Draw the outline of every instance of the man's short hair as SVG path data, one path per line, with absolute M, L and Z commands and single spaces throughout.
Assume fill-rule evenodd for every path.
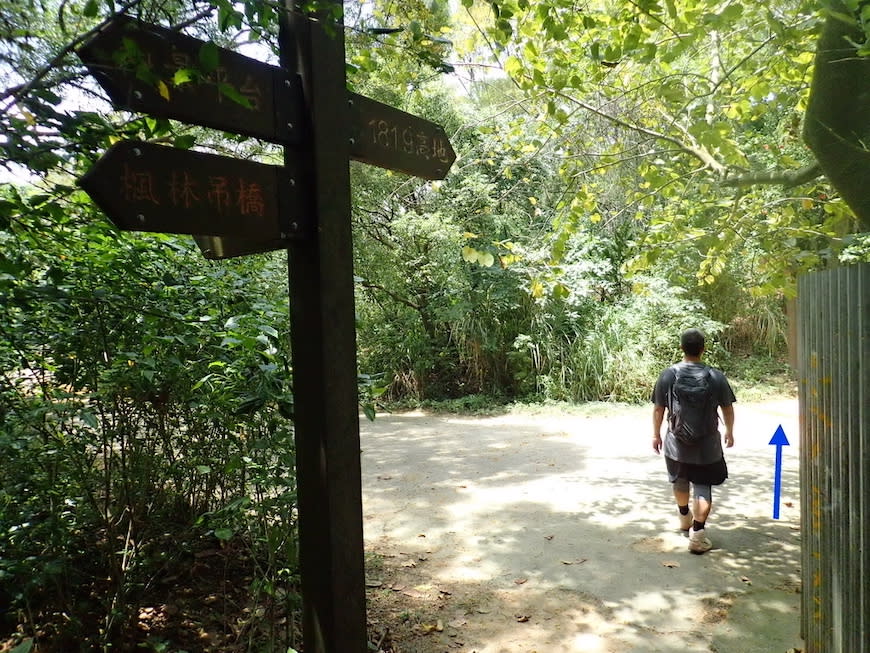
M 700 330 L 692 328 L 687 330 L 682 333 L 680 341 L 681 348 L 686 355 L 693 356 L 698 356 L 704 351 L 705 345 L 705 336 Z

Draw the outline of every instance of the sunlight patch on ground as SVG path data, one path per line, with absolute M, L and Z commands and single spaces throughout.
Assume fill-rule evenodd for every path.
M 715 649 L 723 653 L 783 650 L 799 644 L 800 550 L 797 437 L 783 454 L 782 520 L 771 519 L 774 449 L 767 443 L 779 423 L 792 439 L 797 418 L 771 411 L 755 416 L 749 406 L 741 406 L 737 447 L 726 452 L 732 478 L 714 493 L 714 511 L 707 529 L 715 549 L 705 556 L 692 556 L 686 549 L 662 458 L 650 450 L 648 409 L 624 418 L 521 419 L 512 429 L 509 418 L 420 418 L 372 424 L 364 458 L 367 539 L 385 537 L 397 551 L 418 553 L 413 573 L 422 574 L 455 597 L 486 595 L 478 609 L 464 610 L 459 632 L 468 649 L 483 653 L 616 653 L 703 653 Z M 749 648 L 746 642 L 762 642 L 762 648 Z
M 679 629 L 691 621 L 700 618 L 700 604 L 697 600 L 685 601 L 682 590 L 670 591 L 660 590 L 639 592 L 620 601 L 618 605 L 613 606 L 615 620 L 627 624 L 641 625 L 645 627 L 656 627 L 672 630 Z
M 459 521 L 476 519 L 480 515 L 495 514 L 514 504 L 529 503 L 540 504 L 542 510 L 548 509 L 553 512 L 568 513 L 577 511 L 579 501 L 578 497 L 584 492 L 588 493 L 588 488 L 584 489 L 580 478 L 570 476 L 554 475 L 522 482 L 510 482 L 514 476 L 505 472 L 505 484 L 492 487 L 480 487 L 468 482 L 464 499 L 445 508 Z
M 583 633 L 574 637 L 571 644 L 572 650 L 592 653 L 600 651 L 607 651 L 606 644 L 602 637 L 591 633 Z

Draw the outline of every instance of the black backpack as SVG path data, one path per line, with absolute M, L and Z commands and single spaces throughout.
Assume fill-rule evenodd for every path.
M 672 369 L 674 370 L 675 378 L 668 395 L 669 420 L 672 434 L 682 443 L 692 445 L 709 436 L 717 424 L 717 405 L 715 401 L 710 368 L 706 366 L 700 368 L 696 366 L 681 366 L 675 365 Z

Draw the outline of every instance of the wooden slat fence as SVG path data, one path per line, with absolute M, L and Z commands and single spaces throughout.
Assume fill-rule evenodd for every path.
M 801 429 L 802 589 L 802 633 L 809 653 L 870 653 L 870 264 L 859 264 L 805 275 L 799 279 L 798 306 L 798 359 Z

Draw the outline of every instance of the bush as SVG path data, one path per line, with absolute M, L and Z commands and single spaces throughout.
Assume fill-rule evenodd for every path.
M 264 650 L 285 649 L 293 642 L 270 631 L 296 608 L 296 496 L 286 298 L 283 277 L 271 286 L 268 261 L 260 261 L 257 288 L 244 263 L 207 267 L 191 244 L 174 238 L 121 236 L 101 220 L 81 223 L 50 201 L 19 198 L 21 209 L 0 236 L 0 300 L 5 308 L 0 330 L 0 418 L 0 452 L 5 472 L 0 484 L 0 586 L 5 587 L 3 632 L 31 636 L 47 650 L 91 650 L 130 645 L 144 636 L 137 626 L 140 605 L 163 587 L 164 579 L 187 577 L 198 552 L 223 546 L 239 549 L 248 570 L 235 572 L 249 584 L 248 600 L 277 610 L 274 620 L 252 621 L 248 636 Z M 47 221 L 52 225 L 52 239 L 44 236 Z

